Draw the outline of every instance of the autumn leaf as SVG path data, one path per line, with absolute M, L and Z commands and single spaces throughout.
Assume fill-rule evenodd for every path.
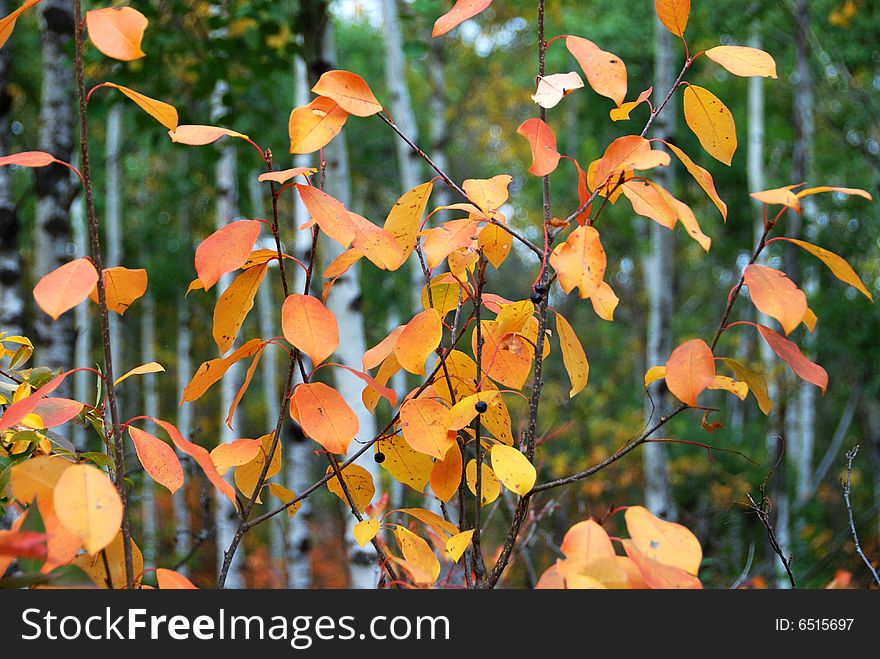
M 491 4 L 492 0 L 456 0 L 455 4 L 451 10 L 436 20 L 433 27 L 432 34 L 433 39 L 450 31 L 466 20 L 475 16 L 483 11 Z
M 463 463 L 461 451 L 453 437 L 453 441 L 443 458 L 435 461 L 430 473 L 430 481 L 431 489 L 435 496 L 444 502 L 449 502 L 457 492 L 461 481 Z
M 8 166 L 13 165 L 36 168 L 51 165 L 49 164 L 60 162 L 50 154 L 42 151 L 26 151 L 0 157 L 0 166 Z
M 779 204 L 793 209 L 799 214 L 801 211 L 801 206 L 797 195 L 793 192 L 793 188 L 798 187 L 794 185 L 784 187 L 750 193 L 751 197 L 765 204 L 772 205 Z
M 557 272 L 560 285 L 566 294 L 579 287 L 579 295 L 582 299 L 590 296 L 599 286 L 603 279 L 606 267 L 606 256 L 597 230 L 590 226 L 580 226 L 570 233 L 565 242 L 557 246 L 550 257 L 550 264 Z
M 360 252 L 379 269 L 393 271 L 398 269 L 405 261 L 402 250 L 394 236 L 362 216 L 349 211 L 349 218 L 355 231 L 355 237 L 352 243 L 352 247 Z
M 846 260 L 834 253 L 820 247 L 804 241 L 792 238 L 782 237 L 778 239 L 787 241 L 797 245 L 822 261 L 831 271 L 834 276 L 853 287 L 864 295 L 873 302 L 873 298 L 859 277 Z
M 291 415 L 302 427 L 304 434 L 319 443 L 327 452 L 343 455 L 347 452 L 348 447 L 357 434 L 359 427 L 357 416 L 337 391 L 323 383 L 306 383 L 298 385 L 291 400 Z
M 748 368 L 736 360 L 729 358 L 720 358 L 734 373 L 735 377 L 745 383 L 750 391 L 758 402 L 759 408 L 765 415 L 769 415 L 773 404 L 769 396 L 767 384 L 766 380 L 763 375 Z
M 256 491 L 260 476 L 271 452 L 272 458 L 266 471 L 264 482 L 280 473 L 282 462 L 282 445 L 281 441 L 276 442 L 274 433 L 268 433 L 257 440 L 258 450 L 254 458 L 246 463 L 236 466 L 234 470 L 234 481 L 239 490 L 249 499 L 256 495 L 256 502 L 261 503 L 261 492 Z M 272 449 L 273 443 L 275 447 L 274 453 Z
M 312 92 L 321 96 L 327 97 L 337 102 L 343 110 L 353 115 L 361 117 L 367 117 L 382 111 L 383 107 L 375 97 L 365 80 L 357 74 L 348 71 L 338 70 L 326 71 L 312 88 Z
M 632 541 L 628 539 L 621 541 L 628 556 L 638 568 L 647 587 L 658 589 L 701 589 L 702 585 L 698 578 L 681 568 L 661 563 L 646 556 L 636 547 Z
M 135 446 L 137 456 L 148 475 L 155 481 L 166 488 L 173 494 L 183 485 L 184 479 L 182 467 L 176 453 L 167 443 L 152 435 L 133 426 L 128 426 L 128 432 Z
M 356 235 L 355 229 L 348 212 L 342 203 L 326 193 L 312 186 L 296 184 L 297 191 L 313 222 L 316 222 L 323 232 L 344 247 L 350 246 Z
M 172 133 L 179 129 L 178 122 L 178 112 L 172 105 L 152 98 L 126 87 L 110 82 L 103 82 L 101 86 L 114 88 L 118 90 L 161 124 L 167 128 Z
M 372 500 L 375 494 L 375 486 L 371 474 L 364 468 L 356 464 L 351 464 L 344 469 L 340 469 L 341 476 L 358 512 L 363 513 Z M 349 502 L 339 481 L 339 477 L 335 476 L 327 481 L 327 488 L 348 506 Z M 326 474 L 336 473 L 331 465 L 327 469 Z
M 500 482 L 492 469 L 485 460 L 482 462 L 481 477 L 481 505 L 485 506 L 490 504 L 496 500 L 500 494 L 501 488 Z M 468 488 L 476 497 L 476 486 L 477 464 L 476 459 L 471 459 L 466 466 L 465 472 Z
M 726 203 L 719 196 L 716 189 L 713 178 L 709 172 L 692 161 L 692 159 L 682 150 L 678 147 L 670 143 L 665 143 L 679 159 L 697 183 L 706 193 L 719 210 L 724 220 L 726 221 L 728 211 Z
M 577 36 L 566 36 L 565 40 L 567 49 L 575 58 L 587 77 L 590 86 L 596 93 L 611 99 L 617 106 L 621 106 L 625 99 L 627 88 L 627 71 L 624 62 L 614 54 L 601 49 L 593 42 Z
M 822 367 L 806 358 L 797 345 L 783 337 L 771 329 L 761 325 L 755 325 L 761 335 L 775 353 L 787 363 L 800 378 L 817 386 L 825 393 L 828 383 L 828 374 Z
M 630 101 L 621 103 L 619 107 L 613 108 L 609 111 L 609 116 L 612 121 L 617 121 L 628 120 L 630 117 L 630 113 L 637 107 L 648 100 L 653 92 L 653 88 L 649 87 L 640 94 L 636 101 Z
M 446 540 L 445 547 L 450 556 L 454 562 L 458 561 L 464 553 L 472 540 L 474 529 L 469 529 L 455 534 Z
M 407 400 L 401 406 L 399 413 L 402 433 L 404 438 L 414 450 L 442 460 L 451 446 L 455 441 L 454 437 L 450 438 L 447 433 L 450 423 L 450 411 L 440 403 L 430 399 L 421 398 Z
M 796 328 L 802 321 L 807 311 L 807 303 L 805 294 L 782 272 L 759 264 L 750 264 L 744 272 L 744 281 L 749 290 L 750 297 L 758 310 L 778 320 L 787 335 Z
M 429 455 L 419 452 L 412 448 L 404 438 L 398 435 L 391 435 L 379 439 L 375 445 L 375 455 L 381 454 L 384 458 L 381 462 L 381 467 L 387 471 L 397 481 L 404 484 L 421 493 L 430 480 L 434 463 Z
M 509 332 L 504 332 L 496 321 L 481 321 L 483 345 L 481 364 L 485 375 L 505 386 L 518 390 L 522 388 L 528 376 L 534 355 L 532 347 L 527 340 L 515 333 Z M 476 332 L 472 332 L 472 344 L 475 354 L 477 337 Z
M 560 343 L 563 361 L 572 386 L 569 393 L 570 399 L 586 387 L 589 373 L 589 364 L 582 346 L 573 328 L 563 316 L 556 312 L 556 328 Z
M 679 346 L 673 351 L 666 363 L 666 382 L 669 389 L 678 399 L 690 406 L 697 406 L 697 396 L 712 384 L 715 374 L 714 357 L 708 345 L 700 339 L 694 339 Z
M 488 179 L 466 179 L 462 184 L 462 188 L 471 201 L 490 217 L 495 215 L 502 205 L 508 200 L 509 194 L 508 188 L 513 178 L 505 173 Z
M 663 151 L 652 149 L 650 142 L 643 137 L 632 135 L 616 138 L 607 148 L 595 168 L 594 177 L 598 187 L 604 186 L 611 176 L 630 170 L 643 170 L 669 165 L 670 161 L 669 154 Z
M 91 41 L 104 55 L 122 61 L 131 61 L 142 57 L 146 54 L 141 49 L 141 44 L 148 21 L 142 13 L 130 7 L 107 7 L 109 8 L 91 10 L 86 12 L 85 21 Z
M 569 580 L 585 573 L 590 565 L 603 561 L 613 560 L 615 556 L 614 548 L 608 534 L 602 526 L 595 520 L 591 519 L 576 523 L 566 532 L 560 548 L 565 558 L 557 560 L 556 568 L 562 578 Z
M 516 132 L 526 138 L 531 149 L 532 161 L 528 171 L 536 176 L 546 176 L 553 172 L 556 168 L 560 159 L 560 155 L 556 149 L 556 139 L 550 127 L 539 118 L 532 118 L 523 122 Z
M 265 276 L 268 265 L 265 263 L 245 270 L 237 276 L 219 298 L 215 306 L 213 314 L 212 334 L 215 342 L 221 354 L 227 352 L 233 345 L 243 323 L 253 306 L 255 296 Z
M 0 556 L 4 557 L 9 556 L 25 558 L 45 559 L 47 555 L 47 535 L 43 533 L 30 531 L 16 531 L 0 530 Z
M 428 182 L 419 185 L 402 195 L 391 209 L 382 228 L 393 237 L 401 249 L 401 264 L 409 257 L 414 247 L 418 231 L 430 196 L 433 189 L 433 182 Z
M 126 581 L 126 553 L 121 530 L 103 551 L 97 554 L 81 554 L 71 562 L 89 577 L 97 588 L 106 589 L 110 588 L 121 589 L 125 587 Z M 135 577 L 135 586 L 138 585 L 139 577 L 144 573 L 144 563 L 143 554 L 132 537 L 130 544 L 132 561 L 132 572 Z
M 477 415 L 488 411 L 489 405 L 493 404 L 495 400 L 499 398 L 500 392 L 494 389 L 490 389 L 472 394 L 460 399 L 449 411 L 447 426 L 448 430 L 459 430 L 469 425 Z M 485 411 L 480 413 L 477 407 L 479 403 L 483 403 L 486 407 Z M 438 459 L 442 459 L 441 455 Z
M 0 49 L 5 44 L 12 32 L 19 16 L 28 9 L 42 1 L 40 0 L 25 0 L 19 7 L 6 16 L 0 19 Z
M 90 465 L 78 464 L 68 468 L 60 475 L 53 494 L 55 512 L 62 524 L 79 538 L 88 553 L 93 554 L 99 551 L 111 543 L 119 530 L 122 521 L 123 505 L 115 486 L 105 473 Z
M 673 34 L 682 38 L 688 22 L 691 5 L 690 0 L 655 0 L 655 9 L 658 17 L 665 27 Z
M 21 503 L 28 504 L 37 499 L 46 498 L 51 499 L 56 485 L 61 475 L 75 463 L 56 455 L 48 456 L 44 455 L 31 458 L 13 465 L 9 471 L 9 480 L 12 496 Z
M 487 224 L 479 231 L 478 238 L 478 246 L 480 250 L 487 259 L 497 270 L 507 258 L 512 248 L 512 237 L 505 229 L 495 224 Z M 456 289 L 456 298 L 458 294 Z
M 225 357 L 211 360 L 202 363 L 197 371 L 184 389 L 180 404 L 197 400 L 214 384 L 219 381 L 232 365 L 243 359 L 251 357 L 265 348 L 266 343 L 259 339 L 251 339 Z
M 537 478 L 536 470 L 526 457 L 518 449 L 502 444 L 494 444 L 490 451 L 493 470 L 500 481 L 506 488 L 522 496 L 530 492 Z
M 442 337 L 442 323 L 439 315 L 435 309 L 429 308 L 419 313 L 406 325 L 397 338 L 394 348 L 394 352 L 400 365 L 409 372 L 418 375 L 425 375 L 425 363 L 428 357 L 438 346 Z
M 769 54 L 762 50 L 750 47 L 736 46 L 716 46 L 705 51 L 704 54 L 734 75 L 745 77 L 752 77 L 756 76 L 777 79 L 776 65 L 774 59 Z
M 260 182 L 273 182 L 279 184 L 283 184 L 297 176 L 303 176 L 307 177 L 317 171 L 315 168 L 307 167 L 295 167 L 282 170 L 274 170 L 269 172 L 265 172 L 259 175 L 257 179 Z M 267 250 L 271 253 L 275 253 L 275 250 Z
M 188 578 L 173 570 L 162 568 L 156 568 L 157 583 L 160 590 L 185 589 L 198 589 Z
M 247 261 L 259 235 L 261 227 L 261 222 L 254 220 L 239 220 L 227 224 L 209 236 L 198 245 L 195 254 L 195 266 L 199 279 L 203 283 L 205 290 L 209 290 L 223 275 L 239 268 Z
M 686 123 L 699 140 L 704 149 L 715 158 L 729 166 L 737 147 L 736 127 L 733 116 L 728 108 L 713 94 L 704 88 L 694 85 L 689 85 L 684 89 L 683 104 Z
M 381 524 L 380 520 L 376 519 L 369 519 L 358 522 L 353 529 L 353 534 L 358 545 L 363 547 L 373 539 L 379 532 Z
M 563 97 L 576 90 L 585 87 L 581 77 L 575 72 L 538 76 L 536 92 L 531 97 L 534 102 L 543 108 L 548 109 L 555 107 L 560 102 Z
M 21 399 L 15 400 L 8 406 L 0 419 L 0 431 L 4 431 L 12 426 L 22 423 L 28 416 L 45 397 L 60 386 L 61 384 L 72 371 L 67 371 L 58 375 L 29 395 Z
M 339 333 L 336 318 L 319 300 L 311 296 L 292 294 L 286 298 L 282 308 L 282 330 L 286 339 L 294 346 L 303 351 L 317 366 L 334 352 L 339 343 Z
M 206 125 L 182 125 L 169 129 L 169 136 L 173 143 L 177 143 L 192 146 L 202 146 L 210 144 L 223 137 L 230 137 L 248 140 L 248 136 L 233 130 L 221 127 Z
M 479 234 L 479 221 L 469 218 L 463 218 L 446 222 L 442 226 L 429 229 L 425 234 L 422 247 L 429 269 L 434 269 L 447 257 L 454 251 L 474 246 Z
M 63 265 L 42 277 L 33 290 L 35 300 L 41 309 L 55 320 L 65 312 L 75 307 L 87 298 L 98 281 L 98 274 L 90 259 L 86 258 L 80 258 Z
M 254 460 L 258 455 L 263 447 L 260 439 L 244 439 L 237 439 L 227 443 L 222 443 L 211 450 L 210 457 L 218 472 L 222 477 L 230 468 L 244 465 Z
M 346 122 L 349 115 L 339 104 L 336 100 L 323 96 L 319 96 L 306 105 L 292 110 L 289 119 L 290 154 L 307 154 L 312 153 L 326 146 L 332 139 L 338 135 Z
M 104 268 L 103 274 L 105 293 L 105 298 L 108 309 L 122 316 L 134 302 L 145 294 L 148 282 L 147 271 L 143 269 L 131 269 L 123 267 Z M 89 297 L 93 302 L 98 303 L 98 296 L 97 285 L 91 290 Z
M 41 399 L 33 409 L 32 413 L 22 420 L 22 425 L 33 428 L 44 429 L 52 428 L 63 424 L 76 417 L 85 406 L 77 401 L 64 398 L 54 397 Z M 30 421 L 38 419 L 39 423 L 35 425 Z
M 628 532 L 635 547 L 643 554 L 649 558 L 664 564 L 680 568 L 693 575 L 697 575 L 702 558 L 702 549 L 699 542 L 692 532 L 682 525 L 655 517 L 652 513 L 642 506 L 629 506 L 624 515 Z
M 630 202 L 635 213 L 651 219 L 668 229 L 674 228 L 678 218 L 678 213 L 676 209 L 670 202 L 670 198 L 660 186 L 652 181 L 642 180 L 632 180 L 624 183 L 620 186 L 624 194 Z
M 800 198 L 817 194 L 831 192 L 846 195 L 858 196 L 873 202 L 872 196 L 866 191 L 861 189 L 829 186 L 819 186 L 805 189 L 798 192 L 796 196 Z

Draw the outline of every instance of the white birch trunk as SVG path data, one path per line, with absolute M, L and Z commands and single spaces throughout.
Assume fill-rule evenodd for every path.
M 186 497 L 186 491 L 189 483 L 188 470 L 189 460 L 182 452 L 177 451 L 184 471 L 184 486 L 178 489 L 173 496 L 172 506 L 175 552 L 180 560 L 189 554 L 192 546 L 192 529 Z M 190 315 L 185 298 L 181 296 L 178 303 L 176 359 L 176 367 L 177 401 L 182 400 L 184 390 L 192 375 L 192 359 L 191 355 L 192 337 L 190 326 Z M 177 407 L 177 427 L 185 438 L 191 438 L 192 422 L 192 404 L 184 404 Z M 186 241 L 190 241 L 190 235 L 188 218 L 185 213 L 183 237 Z M 185 575 L 189 573 L 189 566 L 188 562 L 181 565 L 178 571 Z
M 143 533 L 140 546 L 147 566 L 155 565 L 157 546 L 157 525 L 155 501 L 155 488 L 154 481 L 146 472 L 142 472 L 141 487 L 141 509 Z M 141 318 L 141 363 L 155 362 L 155 308 L 152 294 L 148 291 L 142 299 Z M 159 401 L 155 373 L 142 376 L 143 406 L 143 415 L 159 418 Z M 147 422 L 144 430 L 152 434 L 156 433 L 155 423 Z

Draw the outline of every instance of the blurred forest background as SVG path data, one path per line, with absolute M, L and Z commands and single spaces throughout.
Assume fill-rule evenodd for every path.
M 668 241 L 624 205 L 607 208 L 603 235 L 610 281 L 621 300 L 613 324 L 599 320 L 583 301 L 551 299 L 574 325 L 591 362 L 590 384 L 572 400 L 559 355 L 551 358 L 539 424 L 544 444 L 538 482 L 593 465 L 640 431 L 651 412 L 643 381 L 646 368 L 666 360 L 671 347 L 690 337 L 712 335 L 731 286 L 750 255 L 761 214 L 748 192 L 797 183 L 861 187 L 878 197 L 880 176 L 880 5 L 870 0 L 749 0 L 735 3 L 694 2 L 688 32 L 692 53 L 720 44 L 760 45 L 777 59 L 779 80 L 737 78 L 701 59 L 687 78 L 717 93 L 736 116 L 739 146 L 731 169 L 709 159 L 684 125 L 680 105 L 669 110 L 663 131 L 711 172 L 730 213 L 726 225 L 708 198 L 684 175 L 667 186 L 694 209 L 713 245 L 708 255 L 680 229 Z M 705 550 L 701 579 L 708 588 L 785 586 L 763 527 L 747 504 L 765 482 L 777 531 L 801 586 L 847 585 L 867 587 L 871 578 L 855 554 L 840 485 L 847 449 L 862 445 L 853 473 L 853 506 L 867 556 L 880 557 L 880 308 L 835 280 L 823 265 L 803 253 L 784 260 L 820 320 L 812 336 L 801 325 L 792 338 L 831 375 L 828 393 L 795 383 L 746 331 L 725 333 L 720 350 L 767 373 L 776 391 L 776 408 L 768 419 L 751 396 L 742 403 L 722 392 L 706 392 L 700 402 L 719 407 L 708 419 L 724 424 L 709 433 L 696 413 L 681 414 L 663 429 L 663 437 L 710 444 L 716 452 L 686 443 L 649 444 L 593 478 L 541 496 L 534 507 L 543 518 L 504 578 L 505 587 L 527 587 L 554 561 L 565 529 L 588 516 L 604 517 L 612 506 L 643 503 L 694 530 Z M 457 180 L 512 174 L 508 219 L 532 240 L 540 243 L 540 180 L 526 175 L 530 150 L 515 128 L 534 113 L 534 3 L 503 0 L 443 38 L 430 40 L 432 22 L 452 5 L 445 0 L 262 0 L 141 0 L 133 5 L 150 19 L 142 60 L 119 64 L 87 49 L 89 83 L 109 80 L 175 104 L 184 123 L 211 123 L 239 130 L 275 152 L 276 168 L 290 166 L 287 129 L 289 110 L 308 102 L 310 82 L 326 68 L 344 68 L 363 76 L 399 124 Z M 90 101 L 90 135 L 107 265 L 147 268 L 149 294 L 113 322 L 118 373 L 155 359 L 167 372 L 129 380 L 119 390 L 123 418 L 146 413 L 175 422 L 192 440 L 209 447 L 234 437 L 259 437 L 273 427 L 283 364 L 268 351 L 231 432 L 222 422 L 243 370 L 193 405 L 178 406 L 182 387 L 200 363 L 217 356 L 210 332 L 215 292 L 184 294 L 193 278 L 193 247 L 220 224 L 241 217 L 264 217 L 267 197 L 255 181 L 263 163 L 240 141 L 196 150 L 171 144 L 164 130 L 113 90 L 100 90 Z M 36 340 L 35 365 L 94 365 L 100 358 L 95 306 L 83 304 L 54 324 L 36 307 L 30 292 L 38 278 L 62 261 L 88 253 L 79 186 L 59 171 L 1 168 L 0 173 L 0 329 Z M 73 163 L 72 14 L 68 0 L 47 0 L 26 15 L 0 54 L 0 153 L 40 148 Z M 291 521 L 281 514 L 248 535 L 229 586 L 349 586 L 347 512 L 339 500 L 323 489 Z M 230 527 L 206 483 L 193 473 L 177 500 L 133 471 L 135 533 L 150 564 L 180 565 L 199 586 L 215 581 L 218 542 Z M 548 1 L 548 34 L 583 35 L 626 61 L 631 99 L 651 85 L 664 94 L 683 62 L 682 44 L 656 31 L 651 0 Z M 329 163 L 328 188 L 353 211 L 380 223 L 401 193 L 433 176 L 376 117 L 347 122 Z M 823 194 L 804 208 L 799 234 L 847 258 L 874 296 L 880 295 L 880 209 L 868 202 Z M 407 269 L 389 275 L 366 264 L 340 295 L 342 341 L 373 345 L 414 313 L 414 285 Z M 648 109 L 641 105 L 630 122 L 610 122 L 611 102 L 585 90 L 565 98 L 549 119 L 563 152 L 590 163 L 613 138 L 641 128 Z M 280 335 L 281 290 L 270 276 L 240 336 Z M 311 445 L 289 432 L 284 447 L 288 486 L 295 490 L 324 473 Z M 536 271 L 508 263 L 503 278 L 491 271 L 488 289 L 510 299 L 527 299 Z M 576 171 L 564 161 L 553 176 L 554 202 L 563 210 L 577 207 Z M 384 475 L 380 479 L 393 504 L 421 505 L 423 495 Z M 304 221 L 301 211 L 285 196 L 287 251 L 299 254 L 292 227 Z M 498 545 L 491 518 L 510 519 L 512 501 L 501 498 L 490 513 L 484 546 Z M 548 72 L 579 70 L 559 43 L 548 51 Z M 93 379 L 82 373 L 70 392 L 81 401 L 94 399 Z M 99 450 L 95 434 L 82 428 L 69 438 L 81 449 Z M 526 409 L 511 401 L 515 431 Z M 779 267 L 784 252 L 775 246 L 767 263 Z M 661 411 L 672 404 L 658 391 L 652 399 Z M 431 204 L 446 203 L 439 183 Z M 19 3 L 0 0 L 0 16 Z M 748 305 L 740 304 L 735 319 L 747 319 Z

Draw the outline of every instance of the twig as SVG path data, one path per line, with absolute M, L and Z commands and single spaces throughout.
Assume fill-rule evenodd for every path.
M 847 465 L 847 474 L 846 481 L 842 483 L 844 498 L 847 510 L 849 523 L 850 528 L 856 551 L 869 570 L 875 582 L 880 586 L 880 576 L 872 564 L 863 551 L 859 539 L 854 519 L 850 495 L 851 489 L 852 464 L 858 453 L 859 445 L 856 445 L 846 453 Z
M 97 290 L 102 343 L 107 404 L 110 412 L 111 428 L 107 431 L 109 445 L 111 432 L 115 470 L 115 483 L 123 505 L 121 528 L 127 589 L 132 589 L 134 580 L 131 536 L 127 496 L 125 490 L 125 464 L 124 443 L 120 426 L 115 392 L 109 322 L 98 224 L 93 197 L 88 143 L 87 106 L 83 64 L 83 36 L 81 0 L 74 0 L 75 43 L 74 64 L 77 92 L 81 166 L 87 213 L 92 262 L 98 273 Z

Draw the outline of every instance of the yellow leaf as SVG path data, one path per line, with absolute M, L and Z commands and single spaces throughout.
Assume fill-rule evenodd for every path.
M 428 357 L 438 346 L 442 337 L 442 323 L 439 315 L 435 309 L 429 308 L 416 315 L 406 326 L 398 336 L 394 351 L 398 361 L 403 368 L 409 372 L 418 375 L 425 375 L 425 363 Z
M 18 463 L 10 468 L 10 485 L 12 494 L 20 503 L 29 503 L 35 499 L 50 498 L 59 479 L 64 472 L 74 464 L 66 459 L 58 456 L 38 456 Z
M 233 364 L 243 359 L 251 357 L 265 347 L 265 343 L 259 339 L 251 339 L 231 353 L 226 357 L 210 360 L 201 364 L 198 370 L 184 389 L 181 403 L 194 401 L 198 399 L 214 384 L 219 381 Z
M 678 147 L 670 143 L 666 144 L 679 159 L 697 183 L 706 193 L 720 211 L 724 220 L 726 221 L 728 212 L 726 203 L 722 200 L 718 194 L 711 174 L 705 169 L 696 164 L 685 152 Z
M 115 380 L 114 385 L 115 386 L 132 376 L 154 373 L 161 372 L 165 372 L 164 366 L 156 362 L 150 362 L 134 368 L 130 370 Z
M 736 378 L 744 382 L 755 397 L 761 410 L 765 415 L 769 415 L 772 408 L 772 402 L 769 397 L 767 385 L 765 378 L 760 374 L 749 369 L 736 360 L 729 358 L 722 358 L 723 362 L 734 371 Z
M 402 526 L 396 526 L 394 533 L 406 562 L 406 566 L 414 581 L 421 585 L 433 585 L 440 573 L 440 564 L 427 542 Z
M 147 272 L 143 269 L 130 269 L 123 267 L 104 268 L 105 299 L 109 310 L 122 315 L 128 310 L 132 303 L 144 295 L 147 288 Z M 89 297 L 93 302 L 98 303 L 97 284 L 90 293 Z
M 501 485 L 493 470 L 484 459 L 482 463 L 481 476 L 481 505 L 485 506 L 495 501 L 500 494 L 500 489 Z M 467 464 L 465 472 L 467 485 L 472 494 L 476 495 L 476 487 L 477 463 L 475 459 L 471 459 Z
M 683 104 L 686 123 L 699 140 L 704 149 L 717 160 L 730 165 L 737 146 L 736 128 L 734 118 L 730 111 L 716 96 L 706 89 L 695 85 L 688 85 L 684 90 Z
M 249 498 L 253 497 L 261 473 L 273 444 L 274 434 L 270 433 L 259 439 L 260 445 L 255 457 L 250 461 L 235 468 L 234 473 L 234 480 L 238 488 L 245 497 Z M 263 482 L 280 473 L 282 460 L 282 442 L 278 441 Z M 261 502 L 258 492 L 257 503 Z M 212 454 L 212 463 L 215 458 Z
M 657 518 L 643 506 L 629 506 L 625 512 L 626 526 L 633 544 L 645 556 L 662 564 L 680 568 L 693 575 L 697 575 L 702 558 L 702 549 L 699 542 L 692 532 L 682 525 Z
M 652 149 L 650 141 L 640 136 L 631 135 L 621 137 L 613 141 L 606 149 L 602 157 L 595 165 L 595 169 L 588 173 L 591 183 L 591 187 L 603 187 L 611 177 L 633 170 L 644 170 L 669 165 L 670 161 L 669 154 L 664 151 Z
M 576 576 L 585 574 L 588 567 L 597 562 L 614 559 L 615 555 L 612 543 L 605 529 L 594 520 L 590 519 L 576 524 L 567 531 L 560 548 L 566 559 L 557 560 L 556 569 L 565 580 L 573 580 Z
M 740 400 L 744 400 L 747 396 L 749 391 L 748 385 L 744 382 L 734 380 L 726 376 L 720 375 L 716 375 L 712 384 L 707 388 L 715 390 L 726 390 L 738 397 Z
M 507 259 L 512 247 L 512 236 L 500 226 L 493 224 L 488 224 L 479 231 L 478 238 L 478 246 L 490 263 L 497 269 Z
M 147 113 L 172 132 L 178 129 L 178 112 L 172 105 L 152 98 L 126 87 L 110 82 L 104 82 L 103 86 L 111 87 L 118 90 L 140 107 Z
M 618 298 L 611 287 L 603 280 L 590 296 L 590 300 L 595 313 L 604 320 L 609 321 L 613 321 L 613 316 L 619 302 Z
M 442 538 L 448 537 L 457 533 L 459 528 L 447 521 L 438 514 L 423 508 L 403 508 L 388 513 L 397 512 L 406 514 L 415 518 L 431 528 Z
M 795 244 L 807 251 L 820 260 L 826 265 L 837 278 L 853 287 L 866 296 L 869 300 L 873 301 L 873 297 L 864 285 L 859 277 L 848 263 L 843 258 L 832 252 L 807 242 L 791 238 L 782 238 L 782 239 Z
M 372 477 L 366 469 L 356 464 L 351 464 L 340 472 L 347 489 L 358 511 L 362 513 L 370 503 L 375 493 L 375 488 Z M 348 506 L 349 502 L 338 478 L 335 474 L 327 483 L 328 490 L 337 496 Z M 334 473 L 332 465 L 325 473 Z
M 666 374 L 666 370 L 665 366 L 654 366 L 649 368 L 644 377 L 644 383 L 646 388 L 658 380 L 665 378 Z
M 300 184 L 295 184 L 296 189 L 311 218 L 310 222 L 303 224 L 302 229 L 316 222 L 323 232 L 344 247 L 349 247 L 356 236 L 355 228 L 350 216 L 344 205 L 333 197 L 314 187 Z
M 589 364 L 582 346 L 573 328 L 563 316 L 557 312 L 556 317 L 556 326 L 562 352 L 563 362 L 572 385 L 569 393 L 570 399 L 586 387 L 589 373 Z
M 462 183 L 462 187 L 468 198 L 484 212 L 491 216 L 495 215 L 500 208 L 507 200 L 509 195 L 508 188 L 512 180 L 511 176 L 504 174 L 487 179 L 467 179 Z
M 745 77 L 761 76 L 777 79 L 776 65 L 774 59 L 765 51 L 755 48 L 739 46 L 717 46 L 704 51 L 705 55 L 735 75 Z
M 60 522 L 81 540 L 85 549 L 93 555 L 111 543 L 119 530 L 122 519 L 123 508 L 121 499 L 114 485 L 105 473 L 90 465 L 78 464 L 67 468 L 60 476 L 54 490 L 54 506 Z
M 445 547 L 455 563 L 459 560 L 471 542 L 474 530 L 469 528 L 468 530 L 458 533 L 448 538 L 445 544 Z
M 378 533 L 380 529 L 380 520 L 376 519 L 369 519 L 361 521 L 354 526 L 353 531 L 356 542 L 362 547 L 371 541 Z
M 440 403 L 430 399 L 420 398 L 405 401 L 400 408 L 400 421 L 403 437 L 413 449 L 442 460 L 454 440 L 450 440 L 447 433 L 450 423 L 450 411 Z
M 384 230 L 393 236 L 402 251 L 401 264 L 408 258 L 414 247 L 417 235 L 427 203 L 433 188 L 433 182 L 428 182 L 417 186 L 400 197 L 390 211 L 383 225 Z
M 459 430 L 470 424 L 473 419 L 479 414 L 476 405 L 481 402 L 486 404 L 486 411 L 488 411 L 488 406 L 496 400 L 499 396 L 500 392 L 496 390 L 489 390 L 476 393 L 465 397 L 460 400 L 449 410 L 448 429 L 453 430 Z M 438 459 L 443 459 L 443 456 L 439 456 Z
M 631 203 L 634 212 L 655 221 L 666 228 L 673 229 L 678 218 L 678 213 L 675 207 L 670 203 L 671 195 L 664 195 L 665 190 L 654 182 L 643 180 L 633 180 L 625 183 L 621 186 L 623 193 Z
M 819 186 L 817 187 L 807 188 L 798 192 L 796 197 L 801 198 L 821 193 L 834 192 L 839 194 L 859 196 L 873 202 L 872 196 L 866 191 L 862 189 L 828 186 Z
M 73 559 L 72 563 L 84 572 L 98 588 L 105 589 L 124 589 L 126 585 L 126 572 L 124 546 L 121 530 L 109 545 L 104 548 L 104 552 L 92 554 L 82 554 Z M 134 575 L 136 586 L 144 570 L 144 559 L 141 551 L 132 538 L 131 542 L 132 556 L 132 571 Z M 109 580 L 107 568 L 109 566 Z M 106 555 L 106 566 L 104 561 Z
M 293 293 L 285 299 L 281 314 L 282 330 L 286 340 L 306 354 L 316 366 L 329 357 L 337 349 L 339 342 L 338 324 L 334 314 L 315 297 Z
M 221 295 L 214 308 L 213 317 L 212 334 L 221 354 L 227 352 L 233 345 L 242 325 L 253 306 L 255 296 L 264 278 L 269 264 L 265 263 L 245 270 L 239 274 Z
M 529 461 L 518 449 L 502 444 L 494 444 L 491 449 L 492 466 L 497 477 L 508 489 L 522 496 L 528 493 L 533 487 L 537 477 L 535 468 Z
M 146 17 L 138 11 L 130 7 L 108 7 L 108 8 L 86 11 L 85 21 L 88 29 L 89 37 L 94 44 L 104 55 L 122 61 L 131 61 L 142 57 L 146 54 L 141 50 L 141 44 L 144 32 L 148 24 Z
M 269 486 L 270 493 L 274 496 L 280 499 L 283 503 L 287 504 L 296 499 L 296 494 L 291 490 L 278 483 L 270 483 Z M 302 500 L 290 505 L 286 508 L 288 516 L 288 518 L 293 518 L 302 506 Z
M 791 185 L 784 187 L 751 193 L 750 196 L 763 203 L 771 205 L 778 204 L 794 209 L 797 213 L 801 213 L 801 206 L 797 195 L 792 191 L 795 186 Z
M 419 492 L 423 492 L 432 475 L 432 468 L 435 464 L 429 455 L 414 450 L 403 437 L 396 435 L 384 437 L 376 442 L 376 454 L 381 453 L 384 457 L 381 465 L 395 480 L 406 485 Z

